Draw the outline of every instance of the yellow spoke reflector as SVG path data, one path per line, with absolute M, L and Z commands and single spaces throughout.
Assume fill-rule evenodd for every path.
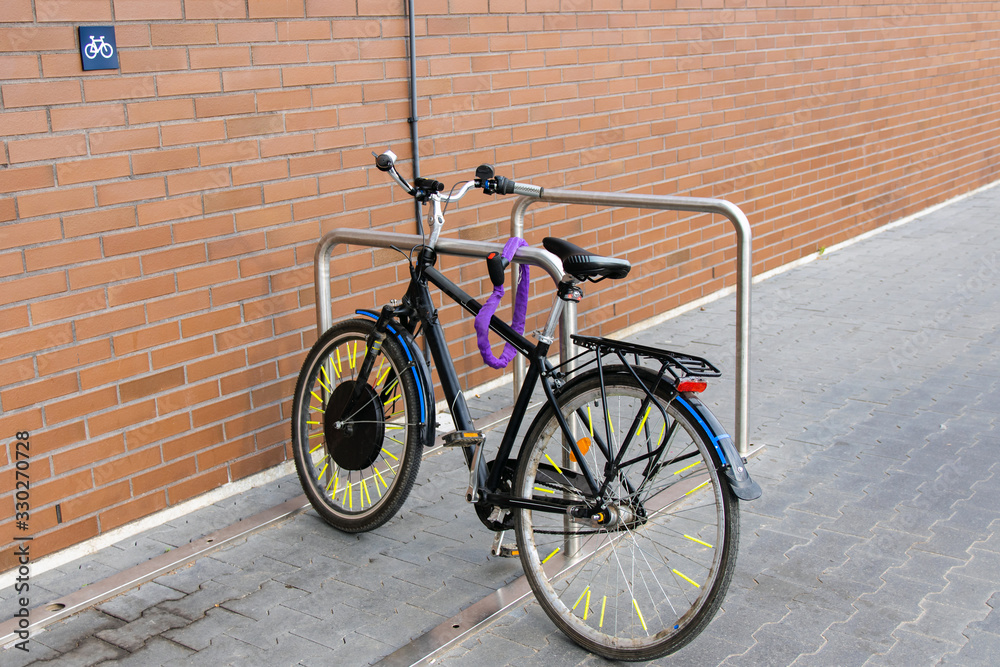
M 638 615 L 643 628 L 648 634 L 648 629 L 646 625 L 636 600 L 633 597 L 632 601 L 635 609 Z
M 704 486 L 708 484 L 710 480 L 706 480 L 700 484 L 689 491 L 685 493 L 685 495 L 689 495 L 697 491 Z
M 661 429 L 658 440 L 657 445 L 658 448 L 663 442 L 664 437 L 665 433 L 665 428 L 666 424 L 664 423 L 665 424 L 661 425 Z
M 686 534 L 682 535 L 688 539 L 700 544 L 709 548 L 714 548 L 713 545 L 691 536 Z
M 393 404 L 401 398 L 401 396 L 397 394 L 398 395 L 391 396 L 384 401 L 383 404 L 384 406 L 388 407 L 390 403 L 394 403 Z
M 405 444 L 401 441 L 391 436 L 387 436 L 389 439 L 401 445 L 403 445 Z
M 534 487 L 534 490 L 546 493 L 553 494 L 556 492 L 554 490 L 546 489 L 538 487 Z
M 391 369 L 391 366 L 388 366 L 382 374 L 377 380 L 373 386 L 378 387 L 384 381 L 388 374 Z
M 603 628 L 604 617 L 605 617 L 606 596 L 604 596 L 602 602 L 600 619 L 599 626 L 601 628 Z
M 321 368 L 321 372 L 326 380 L 327 383 L 332 385 L 333 384 L 329 377 L 328 372 L 327 374 L 325 363 Z
M 324 400 L 313 391 L 310 391 L 311 395 L 319 401 L 321 405 L 324 404 Z
M 683 579 L 697 588 L 700 588 L 700 585 L 676 569 L 673 569 L 672 572 Z
M 590 436 L 593 437 L 594 433 L 593 427 L 593 423 L 590 406 L 588 404 L 587 409 L 588 419 Z
M 588 585 L 581 594 L 580 596 L 574 605 L 573 604 L 572 610 L 575 610 L 579 604 L 584 598 L 589 591 L 590 587 Z
M 674 472 L 673 474 L 676 475 L 680 474 L 684 472 L 701 464 L 702 462 L 703 461 L 698 461 L 686 467 Z
M 318 406 L 314 406 L 310 405 L 310 409 L 321 413 L 325 412 L 324 408 Z
M 334 487 L 333 491 L 330 496 L 331 500 L 335 500 L 335 497 L 338 489 L 339 481 L 339 476 L 334 475 L 333 480 L 334 478 Z
M 590 594 L 590 589 L 588 585 L 587 590 L 587 594 L 584 611 L 583 620 L 587 620 L 588 615 L 589 611 L 590 599 L 591 595 Z
M 350 368 L 355 368 L 357 353 L 358 342 L 359 341 L 355 340 L 352 355 L 350 361 Z
M 398 461 L 399 459 L 388 450 L 383 448 L 382 451 L 383 452 L 387 454 L 395 460 Z
M 559 467 L 546 452 L 545 456 L 546 458 L 559 474 L 563 474 L 562 470 Z
M 342 367 L 342 363 L 339 348 L 336 348 L 336 362 L 334 368 L 336 374 L 339 379 L 341 377 Z
M 312 448 L 309 452 L 310 454 L 314 453 L 319 449 L 324 446 L 325 442 L 320 442 L 316 447 Z
M 380 480 L 383 485 L 388 489 L 388 485 L 385 481 L 377 467 L 373 466 L 373 469 L 378 480 Z M 379 488 L 377 482 L 376 485 L 377 490 Z
M 545 559 L 541 561 L 541 564 L 544 564 L 550 559 L 558 552 L 561 550 L 558 546 L 553 552 L 548 555 Z
M 307 421 L 307 424 L 314 425 L 321 425 L 321 422 L 313 421 Z
M 310 439 L 318 437 L 322 437 L 324 434 L 323 432 L 320 432 L 312 434 L 309 437 Z
M 401 430 L 405 428 L 404 426 L 400 425 L 385 424 L 385 428 L 388 430 Z
M 365 497 L 367 498 L 367 502 L 371 505 L 373 504 L 370 498 L 370 494 L 368 488 L 366 480 L 362 478 L 363 489 Z M 363 506 L 363 500 L 362 502 L 362 508 Z
M 329 461 L 325 461 L 324 464 L 323 468 L 321 469 L 317 478 L 317 481 L 321 481 L 321 480 L 329 466 Z
M 330 389 L 322 380 L 317 377 L 317 381 L 324 390 L 329 393 L 333 393 Z
M 328 492 L 330 491 L 330 487 L 334 484 L 337 478 L 335 474 L 331 474 L 331 476 L 330 480 L 326 486 L 326 491 Z

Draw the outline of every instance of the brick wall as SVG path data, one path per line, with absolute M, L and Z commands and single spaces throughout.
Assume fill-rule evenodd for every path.
M 409 157 L 404 4 L 401 0 L 5 0 L 0 27 L 0 527 L 0 571 L 11 567 L 15 432 L 31 431 L 31 523 L 35 556 L 61 549 L 287 459 L 289 398 L 304 351 L 315 340 L 311 264 L 315 242 L 336 226 L 414 232 L 412 204 L 371 167 L 370 150 L 388 147 Z M 451 183 L 489 161 L 502 173 L 543 186 L 723 197 L 744 208 L 755 232 L 755 272 L 770 269 L 998 178 L 994 148 L 1000 129 L 1000 17 L 995 3 L 750 0 L 432 0 L 417 2 L 422 171 Z M 550 233 L 629 259 L 637 266 L 627 284 L 590 289 L 581 309 L 581 330 L 606 334 L 733 283 L 733 238 L 727 222 L 699 216 L 557 206 L 532 210 L 526 235 L 533 244 Z M 391 251 L 340 250 L 334 259 L 333 306 L 337 317 L 388 300 L 405 274 Z M 477 239 L 504 239 L 511 205 L 472 194 L 450 213 L 450 233 Z M 76 34 L 76 25 L 115 25 L 122 70 L 82 73 Z M 454 353 L 470 387 L 496 376 L 475 359 L 470 320 L 449 308 Z M 447 259 L 446 272 L 476 294 L 487 293 L 481 266 Z M 549 305 L 545 278 L 534 283 L 533 313 Z

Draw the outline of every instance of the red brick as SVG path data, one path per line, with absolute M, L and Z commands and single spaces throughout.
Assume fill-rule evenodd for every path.
M 219 43 L 227 43 L 269 42 L 276 40 L 276 30 L 274 22 L 242 22 L 240 23 L 223 23 L 218 26 Z
M 247 17 L 246 4 L 244 0 L 215 0 L 211 2 L 197 3 L 199 2 L 186 3 L 185 10 L 185 16 L 188 20 L 205 19 L 238 19 Z
M 154 402 L 151 400 L 115 409 L 87 417 L 88 432 L 92 437 L 123 429 L 136 423 L 154 419 L 156 415 Z M 99 485 L 117 478 L 109 477 L 102 480 L 102 469 L 109 464 L 105 464 L 105 466 L 95 467 L 94 474 L 95 480 Z M 146 455 L 151 459 L 159 460 L 159 451 L 153 448 L 154 454 Z M 110 467 L 115 471 L 106 473 L 112 475 L 121 470 L 112 463 Z
M 87 105 L 86 107 L 76 108 L 71 107 L 50 109 L 50 114 L 53 131 L 71 130 L 118 126 L 125 125 L 125 117 L 124 108 L 120 105 Z
M 213 380 L 199 385 L 187 385 L 181 390 L 157 396 L 157 410 L 160 415 L 165 415 L 178 410 L 182 410 L 198 404 L 218 398 L 219 394 L 218 382 Z M 184 416 L 185 422 L 188 418 L 186 411 Z
M 112 383 L 117 384 L 129 378 L 144 374 L 149 371 L 148 360 L 144 354 L 117 359 L 91 368 L 81 369 L 80 374 L 81 386 L 85 390 Z
M 147 275 L 169 270 L 173 270 L 204 262 L 206 258 L 206 250 L 203 244 L 178 247 L 174 247 L 170 249 L 154 253 L 144 253 L 142 259 L 143 272 Z
M 104 290 L 100 289 L 82 293 L 77 292 L 69 296 L 34 302 L 30 305 L 33 324 L 41 324 L 61 319 L 76 318 L 81 315 L 106 309 L 107 305 Z
M 152 351 L 151 356 L 153 368 L 158 369 L 186 362 L 213 354 L 215 350 L 211 336 L 198 339 L 190 340 Z
M 111 355 L 110 342 L 106 339 L 84 343 L 79 343 L 67 348 L 56 351 L 43 352 L 37 356 L 37 361 L 39 374 L 43 376 L 78 368 L 109 359 Z
M 159 226 L 157 227 L 146 228 L 115 234 L 107 234 L 103 238 L 104 253 L 106 257 L 129 253 L 149 250 L 171 245 L 171 234 L 169 226 Z
M 206 473 L 202 473 L 172 485 L 168 489 L 168 493 L 171 503 L 180 503 L 224 485 L 229 481 L 229 474 L 227 468 L 219 468 Z
M 87 182 L 106 180 L 128 176 L 130 172 L 128 156 L 111 156 L 99 158 L 88 158 L 87 160 L 71 162 L 62 162 L 56 165 L 56 172 L 59 184 L 62 186 Z
M 132 156 L 133 171 L 137 174 L 147 174 L 188 168 L 198 166 L 198 150 L 192 147 L 163 150 L 145 154 L 141 153 Z
M 195 293 L 185 294 L 174 297 L 158 300 L 147 305 L 148 318 L 151 323 L 167 319 L 171 319 L 194 312 L 210 309 L 211 305 L 208 291 L 200 291 Z
M 38 78 L 40 73 L 37 56 L 5 56 L 0 62 L 0 80 L 31 79 Z
M 23 385 L 0 392 L 0 400 L 3 404 L 5 411 L 15 410 L 37 404 L 42 405 L 53 399 L 72 393 L 76 393 L 79 389 L 78 377 L 73 373 L 39 381 L 32 384 Z
M 79 81 L 53 81 L 22 83 L 10 83 L 2 85 L 2 95 L 5 108 L 30 107 L 72 103 L 82 101 Z
M 129 151 L 146 148 L 159 148 L 159 134 L 157 128 L 139 128 L 135 129 L 120 130 L 90 134 L 90 140 L 91 152 L 96 154 Z
M 144 203 L 137 206 L 138 223 L 143 226 L 168 221 L 197 216 L 202 213 L 203 209 L 200 196 L 192 196 L 188 197 L 173 197 L 165 201 Z M 196 237 L 186 237 L 184 238 L 175 238 L 175 241 L 182 242 Z M 195 223 L 204 226 L 205 221 L 199 221 Z M 178 226 L 173 225 L 176 234 Z
M 74 290 L 98 285 L 103 285 L 136 277 L 141 273 L 139 258 L 123 258 L 115 260 L 106 260 L 100 263 L 70 268 L 68 272 L 70 288 Z M 88 241 L 95 241 L 98 239 L 92 239 Z
M 123 182 L 97 186 L 97 197 L 99 206 L 107 206 L 124 203 L 164 197 L 167 193 L 163 177 L 159 178 L 133 179 Z
M 161 74 L 156 77 L 156 88 L 160 97 L 164 97 L 176 95 L 190 95 L 214 93 L 221 91 L 221 78 L 217 72 L 187 72 L 172 74 Z
M 34 26 L 27 30 L 23 25 L 18 27 L 0 28 L 0 52 L 29 52 L 59 50 L 73 50 L 77 48 L 76 30 L 72 26 L 49 27 Z M 5 4 L 5 12 L 7 8 Z
M 189 478 L 197 472 L 197 468 L 194 456 L 170 464 L 161 466 L 147 473 L 133 477 L 132 484 L 135 493 L 140 494 L 159 489 L 163 489 L 178 480 Z
M 145 301 L 159 296 L 163 296 L 175 292 L 175 285 L 173 276 L 163 276 L 134 281 L 120 285 L 115 285 L 107 288 L 109 305 L 113 307 L 141 301 Z
M 74 237 L 127 228 L 135 226 L 135 212 L 133 208 L 124 207 L 115 209 L 103 209 L 96 212 L 64 217 L 63 223 L 66 237 Z
M 123 437 L 119 434 L 107 438 L 90 441 L 79 444 L 65 452 L 54 454 L 52 458 L 53 464 L 53 471 L 57 476 L 84 466 L 91 467 L 95 461 L 103 460 L 125 453 Z M 63 509 L 64 520 L 72 520 L 67 514 L 67 508 L 64 504 Z M 122 482 L 127 492 L 128 482 Z
M 167 176 L 167 184 L 171 196 L 205 190 L 222 188 L 230 185 L 230 179 L 229 170 L 224 168 L 214 168 L 216 169 L 203 170 L 192 172 L 186 172 L 178 174 L 171 174 Z
M 0 249 L 21 248 L 36 244 L 58 240 L 62 237 L 58 218 L 19 223 L 0 225 Z
M 45 110 L 9 111 L 4 113 L 4 123 L 0 130 L 0 136 L 14 136 L 48 132 L 48 118 Z
M 11 385 L 35 378 L 34 362 L 31 358 L 5 363 L 0 363 L 0 377 L 3 377 L 6 384 Z M 5 450 L 0 449 L 0 454 Z M 4 465 L 0 463 L 0 469 Z
M 114 0 L 115 21 L 142 21 L 160 19 L 183 19 L 183 0 Z
M 176 323 L 167 323 L 160 325 L 145 327 L 137 331 L 118 334 L 113 339 L 115 350 L 118 355 L 130 354 L 175 341 L 180 340 L 179 328 Z
M 223 121 L 214 121 L 204 120 L 193 123 L 181 123 L 161 126 L 162 144 L 166 146 L 200 143 L 225 140 L 225 127 Z
M 46 424 L 50 425 L 82 417 L 91 412 L 111 407 L 117 403 L 116 389 L 112 387 L 98 391 L 79 395 L 64 400 L 47 402 L 44 407 L 46 420 Z
M 228 442 L 209 450 L 200 452 L 197 456 L 198 466 L 200 470 L 206 470 L 220 465 L 224 465 L 238 458 L 254 452 L 253 437 L 245 437 L 240 439 Z
M 154 78 L 150 76 L 139 77 L 131 76 L 126 78 L 96 79 L 88 79 L 83 82 L 84 97 L 87 102 L 94 102 L 156 97 L 156 87 Z
M 175 99 L 171 100 L 161 100 L 146 102 L 131 103 L 126 105 L 129 121 L 133 125 L 138 124 L 180 120 L 189 120 L 194 118 L 194 105 L 192 100 L 186 99 Z
M 99 515 L 102 530 L 107 531 L 139 519 L 166 508 L 166 497 L 164 491 L 158 491 L 141 498 L 134 498 L 120 507 L 114 508 Z
M 65 274 L 61 272 L 38 274 L 22 278 L 4 281 L 4 288 L 0 295 L 0 305 L 5 305 L 16 302 L 34 299 L 66 291 L 67 287 Z
M 199 118 L 232 116 L 238 114 L 249 114 L 255 112 L 255 98 L 253 93 L 206 97 L 200 97 L 195 100 L 196 111 Z
M 230 464 L 231 475 L 234 481 L 238 479 L 242 479 L 277 465 L 286 459 L 284 447 L 272 447 L 272 448 L 241 460 Z
M 71 211 L 94 207 L 94 198 L 93 189 L 89 187 L 65 188 L 56 191 L 18 196 L 17 200 L 20 217 L 24 218 Z
M 152 46 L 172 46 L 206 44 L 214 44 L 216 40 L 216 32 L 213 24 L 186 23 L 182 24 L 150 24 L 151 40 Z M 191 19 L 192 8 L 187 8 L 187 18 Z
M 87 155 L 87 144 L 85 135 L 65 135 L 67 136 L 44 137 L 10 141 L 7 146 L 10 163 L 19 163 Z

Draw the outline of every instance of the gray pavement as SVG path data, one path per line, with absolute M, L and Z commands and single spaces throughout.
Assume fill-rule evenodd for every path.
M 1000 663 L 1000 297 L 1000 240 L 997 235 L 1000 188 L 992 188 L 763 282 L 754 288 L 751 441 L 766 448 L 749 466 L 765 491 L 761 500 L 742 504 L 742 536 L 737 570 L 720 614 L 692 644 L 655 665 L 991 665 Z M 337 533 L 307 511 L 56 624 L 31 639 L 31 655 L 9 649 L 0 653 L 2 665 L 44 664 L 203 665 L 365 665 L 380 659 L 521 574 L 519 561 L 488 556 L 491 540 L 461 496 L 468 477 L 458 453 L 448 452 L 424 460 L 417 486 L 401 515 L 373 533 L 355 536 Z M 300 493 L 292 477 L 237 499 L 232 499 L 37 578 L 38 587 L 60 595 Z M 591 666 L 611 663 L 584 652 L 561 634 L 530 598 L 438 659 L 435 665 Z M 734 303 L 731 297 L 639 333 L 634 340 L 698 353 L 722 364 L 731 379 Z M 725 423 L 732 423 L 731 385 L 719 381 L 706 397 Z M 473 400 L 479 415 L 491 412 L 510 397 L 507 388 Z

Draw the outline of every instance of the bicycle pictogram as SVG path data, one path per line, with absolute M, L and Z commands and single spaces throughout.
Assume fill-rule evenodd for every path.
M 104 35 L 97 36 L 91 35 L 89 44 L 84 47 L 84 54 L 89 59 L 95 59 L 99 53 L 103 59 L 110 59 L 114 53 L 114 47 L 109 43 L 104 41 Z

